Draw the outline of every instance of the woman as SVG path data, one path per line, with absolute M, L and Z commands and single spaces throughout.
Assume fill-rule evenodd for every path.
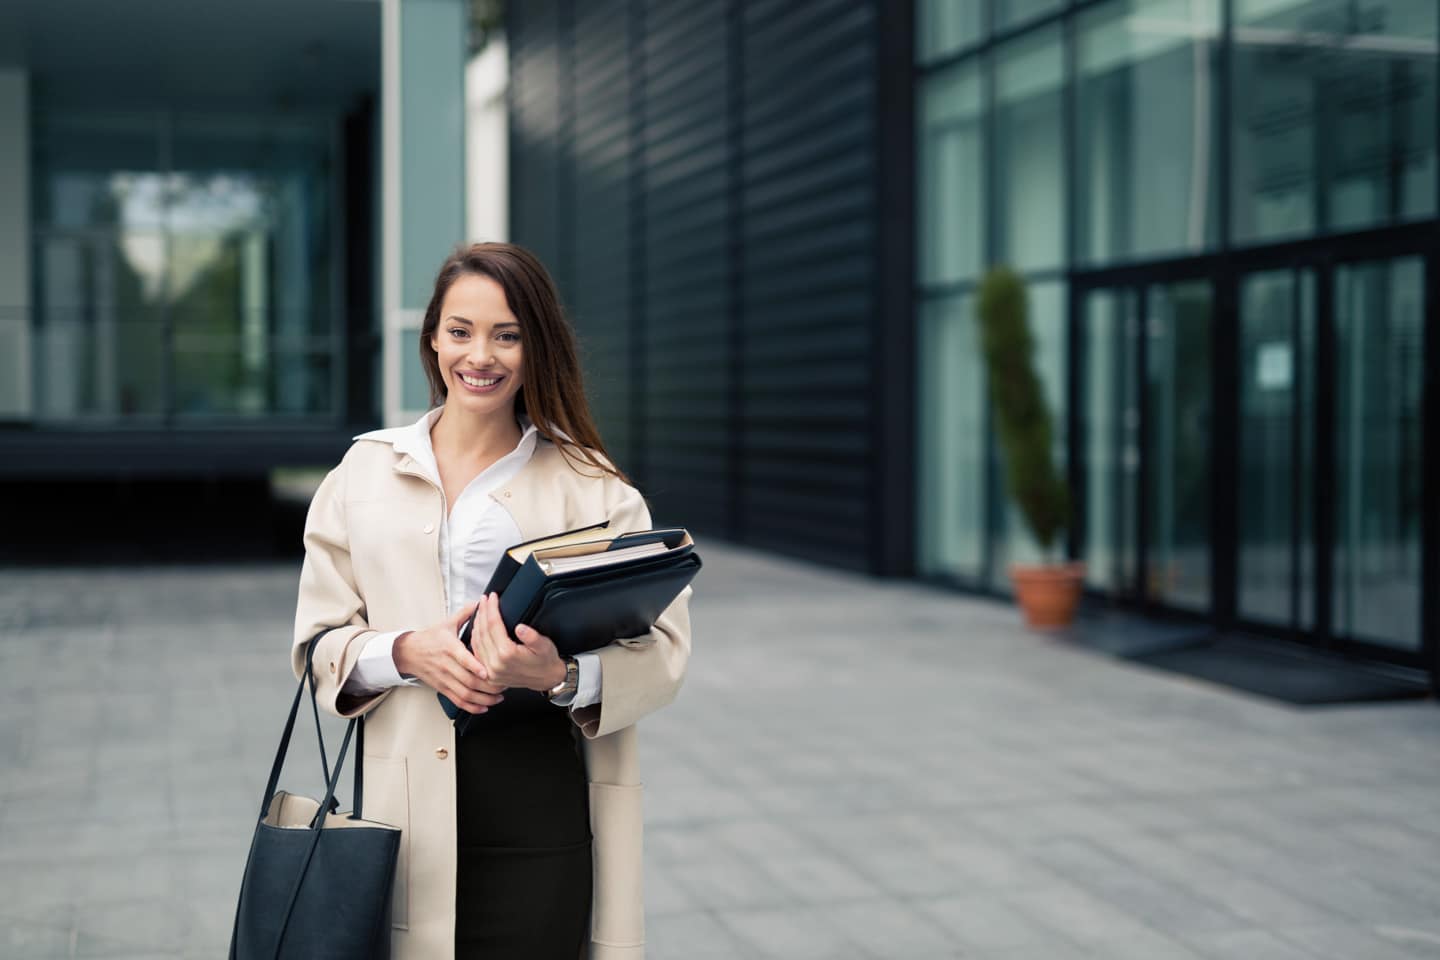
M 509 244 L 479 244 L 455 252 L 440 269 L 419 337 L 421 358 L 437 407 L 412 426 L 362 434 L 318 489 L 308 514 L 291 664 L 299 677 L 312 641 L 320 702 L 342 718 L 365 714 L 364 816 L 403 829 L 391 920 L 395 960 L 480 957 L 643 958 L 641 883 L 641 798 L 635 721 L 672 700 L 682 682 L 690 649 L 687 587 L 647 635 L 621 640 L 566 663 L 547 637 L 522 627 L 515 643 L 503 630 L 494 598 L 479 595 L 506 546 L 608 520 L 607 535 L 650 527 L 645 501 L 608 459 L 587 408 L 572 334 L 551 280 L 533 254 Z M 482 717 L 476 731 L 458 739 L 435 693 Z M 470 651 L 456 633 L 478 607 Z

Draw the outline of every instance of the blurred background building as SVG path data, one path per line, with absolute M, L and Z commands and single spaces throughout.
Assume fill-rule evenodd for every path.
M 49 3 L 21 0 L 0 12 L 0 476 L 33 496 L 65 477 L 268 478 L 276 467 L 333 464 L 354 432 L 419 416 L 427 401 L 413 340 L 436 265 L 458 240 L 510 238 L 534 248 L 553 269 L 584 341 L 590 390 L 611 449 L 651 497 L 660 520 L 826 563 L 1005 594 L 1007 565 L 1035 553 L 1003 493 L 976 339 L 972 292 L 988 263 L 1008 263 L 1026 275 L 1043 374 L 1078 512 L 1068 543 L 1096 601 L 1420 669 L 1440 670 L 1440 504 L 1435 432 L 1440 419 L 1437 6 L 1432 0 L 709 0 L 542 0 L 498 6 L 453 0 L 256 0 L 242 17 L 220 0 Z

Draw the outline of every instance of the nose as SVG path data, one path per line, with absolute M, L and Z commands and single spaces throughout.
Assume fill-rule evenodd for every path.
M 476 368 L 484 369 L 492 361 L 494 347 L 490 337 L 476 337 L 472 344 L 472 348 L 468 356 L 469 363 Z

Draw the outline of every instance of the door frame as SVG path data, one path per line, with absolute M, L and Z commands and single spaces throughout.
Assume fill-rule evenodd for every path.
M 1070 557 L 1079 559 L 1084 538 L 1086 478 L 1082 378 L 1086 297 L 1096 290 L 1130 288 L 1143 298 L 1149 286 L 1204 278 L 1212 283 L 1211 377 L 1213 430 L 1210 470 L 1211 508 L 1211 610 L 1202 615 L 1161 604 L 1141 590 L 1115 594 L 1087 590 L 1087 594 L 1145 613 L 1208 621 L 1221 630 L 1234 629 L 1302 643 L 1344 655 L 1426 670 L 1434 687 L 1440 688 L 1440 491 L 1440 454 L 1440 234 L 1433 220 L 1337 236 L 1316 237 L 1250 249 L 1071 273 L 1068 312 L 1067 476 L 1077 508 L 1068 543 Z M 1235 486 L 1239 470 L 1238 423 L 1239 291 L 1242 277 L 1265 270 L 1314 270 L 1316 277 L 1316 378 L 1314 510 L 1316 596 L 1328 598 L 1333 592 L 1334 521 L 1331 508 L 1335 483 L 1334 405 L 1329 388 L 1335 374 L 1334 277 L 1337 266 L 1420 256 L 1424 269 L 1422 421 L 1422 577 L 1421 649 L 1410 652 L 1334 635 L 1328 600 L 1316 604 L 1313 630 L 1240 621 L 1237 612 L 1238 516 Z M 1142 572 L 1146 542 L 1146 459 L 1142 449 L 1136 549 Z M 1142 403 L 1142 436 L 1148 437 L 1148 415 Z M 1142 336 L 1138 374 L 1146 371 Z

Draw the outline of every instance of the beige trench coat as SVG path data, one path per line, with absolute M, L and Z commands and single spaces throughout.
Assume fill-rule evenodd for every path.
M 408 455 L 396 453 L 392 444 L 403 428 L 362 435 L 318 488 L 307 517 L 292 655 L 296 678 L 303 672 L 306 644 L 318 635 L 315 662 L 320 702 L 330 712 L 345 718 L 367 713 L 364 771 L 364 817 L 400 826 L 402 838 L 393 902 L 393 946 L 395 960 L 448 960 L 453 957 L 456 867 L 455 732 L 429 686 L 396 687 L 364 700 L 339 693 L 367 639 L 377 632 L 425 627 L 448 617 L 437 545 L 445 498 Z M 644 954 L 642 883 L 642 787 L 638 769 L 636 720 L 673 700 L 683 680 L 690 649 L 688 587 L 647 635 L 615 642 L 600 650 L 602 701 L 570 713 L 582 733 L 588 780 L 594 873 L 590 953 L 591 960 L 639 960 Z M 512 515 L 525 540 L 608 520 L 613 533 L 649 528 L 651 519 L 640 493 L 615 478 L 570 465 L 555 445 L 541 438 L 530 461 L 511 482 L 489 494 Z

